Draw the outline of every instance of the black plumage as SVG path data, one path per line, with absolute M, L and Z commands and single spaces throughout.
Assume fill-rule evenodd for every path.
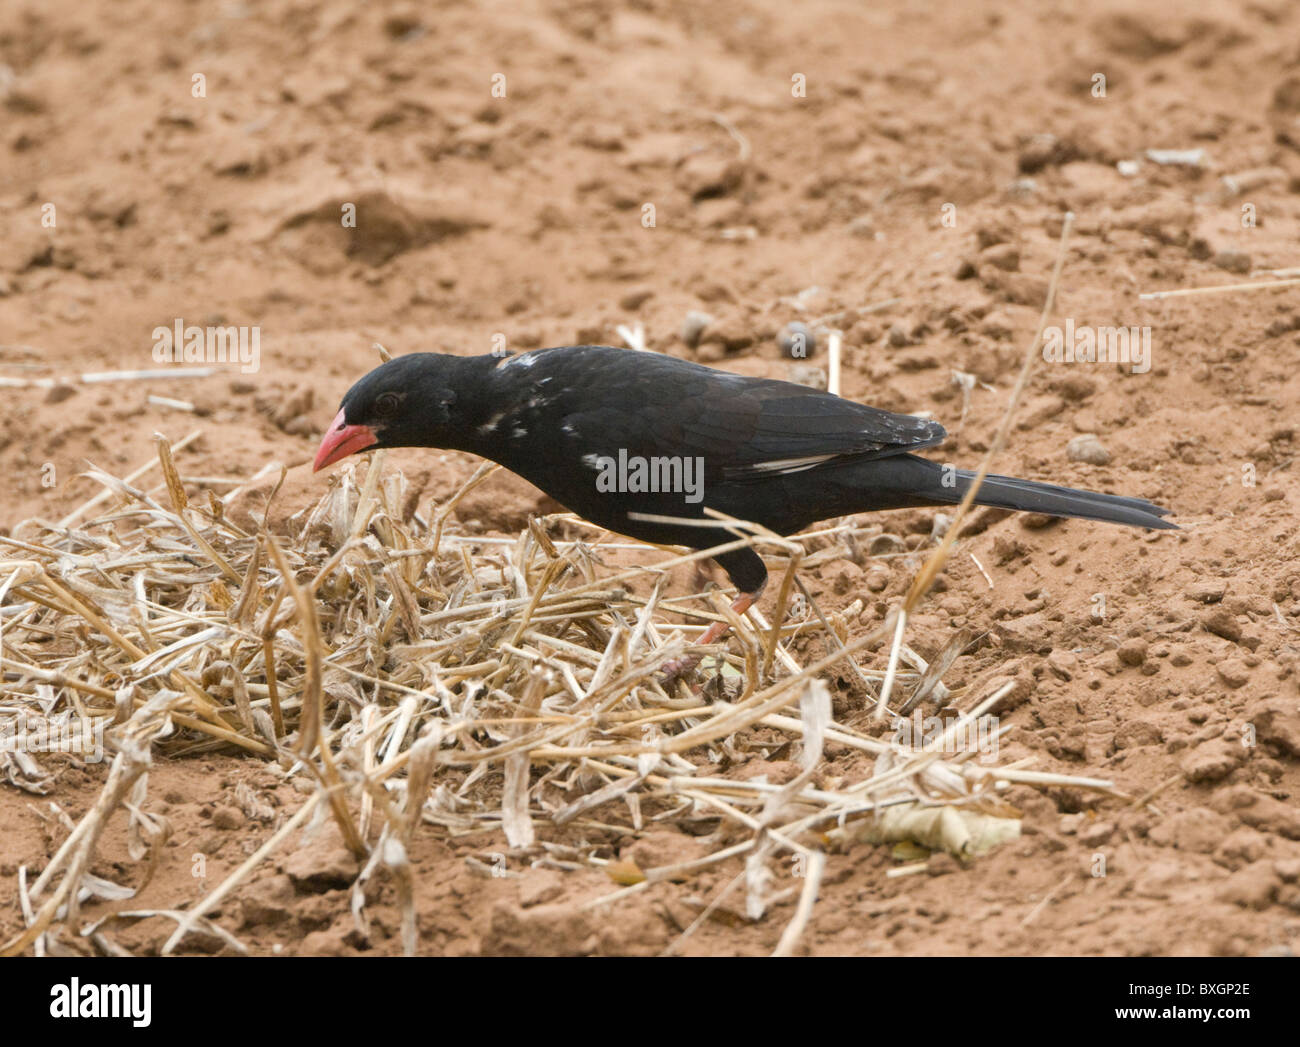
M 738 376 L 660 354 L 596 346 L 574 346 L 503 356 L 458 357 L 438 354 L 412 354 L 389 361 L 364 376 L 349 390 L 316 458 L 316 469 L 368 447 L 424 446 L 468 451 L 501 463 L 593 523 L 644 541 L 704 549 L 735 539 L 721 527 L 685 526 L 637 519 L 643 515 L 705 519 L 704 506 L 787 535 L 826 518 L 876 510 L 956 504 L 974 476 L 912 453 L 943 441 L 946 430 L 935 421 L 888 412 L 792 383 Z M 1154 528 L 1172 528 L 1165 510 L 1147 501 L 989 475 L 976 496 L 980 505 Z M 671 461 L 679 463 L 677 490 L 605 490 L 621 455 L 626 462 L 659 460 L 651 473 L 672 480 Z M 743 595 L 736 607 L 746 609 L 761 590 L 768 574 L 757 554 L 746 548 L 716 558 Z M 635 486 L 636 478 L 625 471 L 620 478 Z M 702 469 L 702 489 L 696 484 L 695 467 Z

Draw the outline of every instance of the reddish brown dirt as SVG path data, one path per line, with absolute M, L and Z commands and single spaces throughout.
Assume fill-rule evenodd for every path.
M 885 878 L 895 859 L 865 844 L 835 856 L 802 949 L 815 954 L 1263 954 L 1300 948 L 1300 711 L 1295 673 L 1300 596 L 1296 549 L 1297 290 L 1140 302 L 1138 292 L 1246 280 L 1238 272 L 1296 265 L 1300 208 L 1300 9 L 1285 0 L 1019 5 L 953 0 L 913 10 L 904 0 L 688 3 L 678 0 L 354 5 L 333 0 L 210 5 L 15 0 L 0 13 L 0 376 L 36 377 L 152 367 L 153 328 L 185 322 L 261 326 L 260 371 L 198 380 L 7 390 L 0 424 L 1 524 L 60 515 L 96 490 L 78 475 L 87 459 L 121 474 L 152 455 L 152 432 L 205 434 L 179 461 L 188 476 L 249 476 L 274 458 L 293 467 L 275 512 L 292 514 L 325 483 L 305 465 L 343 390 L 377 361 L 370 347 L 485 353 L 500 332 L 514 349 L 587 340 L 618 344 L 617 323 L 644 323 L 650 347 L 753 374 L 788 374 L 774 337 L 786 321 L 843 313 L 846 395 L 898 411 L 931 411 L 954 436 L 935 454 L 974 466 L 996 427 L 1038 316 L 1063 211 L 1077 212 L 1058 311 L 1078 324 L 1151 326 L 1154 366 L 1140 375 L 1115 366 L 1040 364 L 998 471 L 1147 497 L 1174 508 L 1183 531 L 1154 535 L 1080 522 L 1048 524 L 988 513 L 914 623 L 913 646 L 932 654 L 958 624 L 987 636 L 949 675 L 958 684 L 1007 662 L 1026 682 L 1002 754 L 1037 757 L 1035 768 L 1110 778 L 1133 797 L 1166 786 L 1144 809 L 1076 792 L 1015 790 L 1026 836 L 965 868 L 936 862 L 943 875 Z M 495 879 L 471 865 L 505 846 L 495 833 L 449 841 L 425 831 L 413 855 L 422 953 L 659 953 L 739 867 L 728 866 L 640 894 L 597 921 L 575 907 L 613 886 L 600 872 L 559 872 L 510 861 Z M 238 864 L 302 799 L 255 762 L 212 755 L 160 760 L 151 774 L 150 807 L 175 830 L 159 872 L 130 908 L 189 905 Z M 303 864 L 273 860 L 218 916 L 257 952 L 356 953 L 346 868 L 322 829 Z M 13 887 L 19 865 L 40 869 L 66 834 L 49 803 L 78 819 L 95 800 L 104 770 L 65 764 L 50 798 L 0 787 L 0 942 L 22 927 Z M 865 597 L 864 630 L 906 589 L 918 557 L 823 566 L 811 582 L 831 609 Z M 793 910 L 791 898 L 750 924 L 737 896 L 680 947 L 687 954 L 771 951 Z M 498 476 L 460 514 L 469 525 L 507 532 L 543 503 L 527 484 Z M 476 467 L 463 455 L 407 450 L 390 459 L 424 482 L 423 499 L 447 494 Z M 688 857 L 706 846 L 677 826 L 628 845 L 647 866 Z M 369 953 L 400 952 L 392 886 L 374 893 Z M 104 838 L 95 872 L 137 884 L 120 813 Z M 1151 148 L 1204 149 L 1206 165 L 1115 167 Z M 927 544 L 932 512 L 884 518 L 914 549 Z M 132 951 L 154 950 L 172 927 L 154 918 L 119 938 Z M 1069 460 L 1067 442 L 1094 432 L 1111 456 L 1105 466 Z M 269 803 L 265 824 L 226 812 L 242 783 Z M 717 317 L 695 354 L 677 335 L 690 309 Z M 861 763 L 832 748 L 824 777 L 860 775 Z M 192 400 L 199 418 L 148 404 L 148 394 Z M 954 369 L 978 377 L 964 419 Z M 843 690 L 836 713 L 859 723 L 862 700 Z M 1220 176 L 1255 171 L 1235 196 Z M 344 204 L 357 204 L 357 228 L 340 226 Z M 816 286 L 801 313 L 789 297 Z M 294 881 L 303 866 L 335 873 Z

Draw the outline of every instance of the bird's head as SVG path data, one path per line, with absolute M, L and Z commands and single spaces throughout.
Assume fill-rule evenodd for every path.
M 343 398 L 339 411 L 326 431 L 314 460 L 313 471 L 317 471 L 355 453 L 374 448 L 418 446 L 448 447 L 451 413 L 456 397 L 451 387 L 449 370 L 455 358 L 432 353 L 419 353 L 403 356 L 386 362 L 357 381 Z

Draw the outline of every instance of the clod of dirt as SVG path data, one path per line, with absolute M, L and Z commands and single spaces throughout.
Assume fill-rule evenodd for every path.
M 1291 840 L 1300 840 L 1300 812 L 1294 805 L 1254 791 L 1246 786 L 1239 786 L 1226 792 L 1222 797 L 1214 797 L 1214 807 L 1230 809 L 1247 825 L 1263 833 L 1275 833 Z
M 494 956 L 532 956 L 591 955 L 598 950 L 596 927 L 591 916 L 572 904 L 558 904 L 540 905 L 527 909 L 504 902 L 498 902 L 492 913 L 490 927 L 482 942 L 482 954 Z
M 740 185 L 745 171 L 744 165 L 733 157 L 713 152 L 699 152 L 689 155 L 677 168 L 677 183 L 688 192 L 693 202 L 727 195 Z
M 1203 615 L 1201 619 L 1201 624 L 1208 632 L 1235 643 L 1239 641 L 1243 634 L 1243 629 L 1236 615 L 1232 614 L 1226 607 L 1219 607 Z
M 1216 673 L 1219 679 L 1229 687 L 1235 689 L 1243 686 L 1250 680 L 1250 670 L 1243 659 L 1235 658 L 1227 658 L 1216 665 Z
M 1121 664 L 1128 666 L 1140 666 L 1145 662 L 1149 648 L 1147 642 L 1140 638 L 1133 638 L 1120 645 L 1117 651 L 1117 656 Z
M 1155 824 L 1148 832 L 1148 839 L 1161 846 L 1205 854 L 1213 853 L 1227 836 L 1233 825 L 1227 817 L 1205 807 L 1193 807 L 1172 814 Z
M 705 856 L 709 851 L 708 846 L 694 837 L 672 832 L 651 832 L 621 851 L 621 857 L 633 861 L 642 871 L 676 865 L 695 860 Z
M 1182 767 L 1184 775 L 1188 781 L 1193 783 L 1214 782 L 1225 778 L 1235 770 L 1245 758 L 1245 751 L 1240 744 L 1234 744 L 1223 739 L 1213 739 L 1193 749 L 1183 760 Z
M 710 324 L 704 331 L 701 337 L 701 353 L 711 344 L 716 344 L 729 354 L 752 346 L 755 340 L 751 326 L 738 316 L 729 316 Z
M 1243 252 L 1226 250 L 1218 253 L 1213 259 L 1213 265 L 1229 272 L 1241 275 L 1249 274 L 1252 268 L 1251 256 Z
M 1029 273 L 1005 272 L 993 265 L 984 264 L 977 267 L 977 274 L 982 285 L 991 292 L 997 293 L 1008 303 L 1041 308 L 1046 300 L 1048 283 L 1045 278 Z
M 1050 166 L 1058 166 L 1080 158 L 1079 148 L 1071 141 L 1060 139 L 1052 134 L 1044 133 L 1030 136 L 1022 142 L 1017 161 L 1018 170 L 1025 174 L 1034 174 Z
M 646 286 L 636 288 L 623 294 L 619 299 L 619 307 L 630 312 L 638 310 L 643 304 L 655 295 L 655 290 L 651 287 Z
M 347 888 L 355 879 L 360 869 L 355 857 L 338 839 L 322 839 L 308 844 L 282 859 L 280 867 L 288 876 L 299 891 L 307 893 L 321 893 L 329 890 Z
M 1278 140 L 1295 148 L 1300 148 L 1300 76 L 1292 76 L 1285 78 L 1275 89 L 1268 112 L 1268 118 Z
M 990 264 L 999 269 L 1010 272 L 1017 272 L 1020 267 L 1020 250 L 1011 243 L 1001 243 L 992 246 L 983 251 L 980 256 L 980 263 Z
M 565 886 L 563 875 L 553 870 L 531 870 L 520 880 L 518 892 L 520 906 L 526 909 L 554 901 L 562 895 Z
M 337 272 L 350 258 L 371 266 L 379 266 L 405 252 L 488 227 L 491 223 L 486 214 L 468 204 L 381 189 L 372 189 L 350 194 L 335 192 L 313 204 L 298 209 L 280 225 L 276 240 L 289 249 L 303 265 L 315 272 Z
M 1185 591 L 1186 596 L 1198 602 L 1209 604 L 1216 604 L 1222 600 L 1227 590 L 1226 582 L 1221 579 L 1210 579 L 1206 580 L 1193 582 Z
M 332 930 L 321 930 L 312 932 L 305 936 L 298 948 L 297 954 L 303 956 L 343 956 L 351 953 L 342 933 Z
M 1300 707 L 1294 699 L 1269 699 L 1254 707 L 1249 714 L 1249 722 L 1255 727 L 1257 739 L 1263 743 L 1275 746 L 1285 755 L 1300 759 Z
M 1245 908 L 1263 910 L 1274 901 L 1282 881 L 1268 860 L 1259 860 L 1234 873 L 1218 892 L 1220 899 Z
M 239 900 L 242 927 L 275 926 L 286 921 L 291 917 L 295 894 L 293 880 L 286 874 L 276 874 L 263 877 L 251 883 L 240 893 Z

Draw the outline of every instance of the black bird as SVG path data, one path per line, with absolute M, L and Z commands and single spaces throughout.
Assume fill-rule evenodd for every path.
M 392 359 L 364 376 L 350 388 L 315 457 L 314 471 L 368 448 L 419 446 L 468 451 L 499 463 L 523 477 L 571 510 L 602 527 L 648 542 L 704 549 L 735 540 L 726 529 L 645 520 L 646 516 L 706 519 L 705 507 L 790 535 L 819 520 L 868 511 L 957 504 L 975 475 L 910 453 L 942 442 L 946 430 L 935 421 L 887 412 L 793 383 L 737 376 L 665 355 L 599 346 L 570 346 L 506 355 L 463 357 L 422 352 Z M 1162 529 L 1175 528 L 1165 510 L 1150 502 L 990 474 L 977 492 L 977 505 Z M 732 608 L 741 615 L 759 598 L 767 579 L 766 567 L 750 547 L 715 557 L 740 592 Z M 701 637 L 701 644 L 714 643 L 727 626 L 718 622 Z

